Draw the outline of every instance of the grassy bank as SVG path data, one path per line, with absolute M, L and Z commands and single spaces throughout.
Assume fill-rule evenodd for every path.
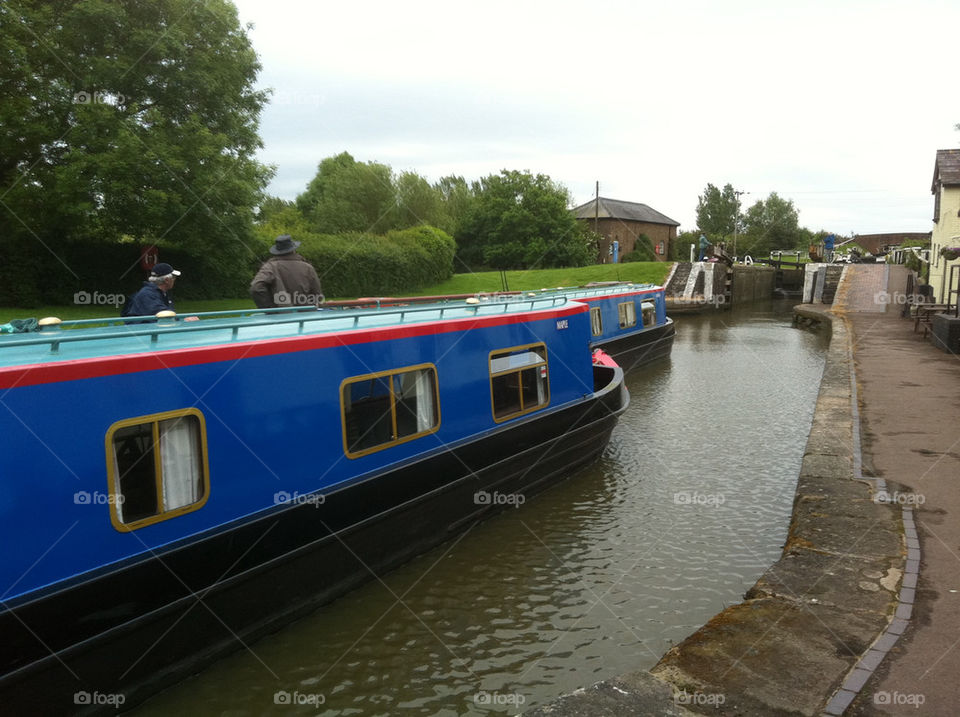
M 512 290 L 531 290 L 561 286 L 576 286 L 598 281 L 628 281 L 638 283 L 662 283 L 672 265 L 668 262 L 637 262 L 612 265 L 595 265 L 587 267 L 506 272 L 507 289 Z M 18 318 L 55 316 L 64 320 L 110 317 L 119 316 L 119 309 L 113 306 L 93 305 L 65 305 L 28 308 L 0 307 L 0 324 Z M 499 291 L 503 289 L 500 273 L 496 271 L 456 274 L 444 283 L 424 288 L 408 295 L 468 294 Z M 176 306 L 180 314 L 237 309 L 255 308 L 249 297 L 217 300 L 177 301 Z
M 599 281 L 626 281 L 638 283 L 661 283 L 666 277 L 672 264 L 668 262 L 635 262 L 623 264 L 594 265 L 585 267 L 505 272 L 507 287 L 502 285 L 500 272 L 495 271 L 458 274 L 443 283 L 415 292 L 411 295 L 461 294 L 507 290 L 533 290 L 563 286 L 576 286 Z

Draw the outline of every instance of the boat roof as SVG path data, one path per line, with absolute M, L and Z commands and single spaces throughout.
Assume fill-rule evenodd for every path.
M 426 304 L 395 304 L 379 307 L 318 309 L 311 307 L 210 312 L 146 320 L 142 317 L 89 319 L 63 322 L 26 333 L 0 335 L 0 368 L 114 356 L 134 355 L 162 351 L 226 345 L 235 343 L 325 335 L 374 329 L 386 329 L 433 322 L 491 320 L 508 315 L 520 315 L 565 307 L 574 304 L 566 295 L 551 295 L 501 298 L 485 297 Z

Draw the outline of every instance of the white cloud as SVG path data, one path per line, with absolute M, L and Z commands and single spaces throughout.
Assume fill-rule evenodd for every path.
M 304 189 L 322 158 L 343 151 L 432 178 L 454 173 L 472 179 L 507 168 L 545 173 L 569 188 L 578 202 L 589 199 L 599 178 L 603 195 L 646 203 L 692 229 L 697 198 L 708 182 L 746 190 L 745 205 L 774 191 L 796 202 L 802 225 L 841 232 L 924 231 L 931 229 L 930 177 L 936 148 L 960 146 L 960 94 L 952 90 L 952 37 L 960 23 L 960 7 L 954 2 L 919 0 L 909 4 L 879 1 L 819 0 L 788 5 L 751 0 L 652 2 L 491 2 L 470 5 L 448 2 L 352 3 L 239 0 L 240 20 L 257 25 L 250 35 L 263 63 L 262 84 L 276 88 L 275 100 L 263 113 L 264 160 L 279 167 L 270 191 L 290 199 Z

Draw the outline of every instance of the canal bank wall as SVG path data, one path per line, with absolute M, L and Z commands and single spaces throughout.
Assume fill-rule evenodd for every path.
M 916 580 L 916 565 L 908 565 L 903 513 L 899 507 L 875 498 L 876 485 L 861 457 L 858 394 L 852 359 L 850 331 L 844 318 L 826 312 L 826 307 L 797 307 L 797 313 L 830 325 L 831 341 L 796 489 L 792 517 L 782 557 L 762 574 L 740 603 L 727 608 L 679 644 L 669 650 L 651 670 L 623 675 L 574 692 L 528 713 L 547 716 L 648 714 L 797 715 L 841 714 L 906 626 L 900 590 L 906 570 Z
M 774 295 L 776 271 L 771 267 L 762 265 L 735 265 L 731 267 L 722 262 L 677 262 L 671 269 L 665 282 L 668 314 L 697 312 L 709 309 L 724 309 L 751 302 L 771 299 Z

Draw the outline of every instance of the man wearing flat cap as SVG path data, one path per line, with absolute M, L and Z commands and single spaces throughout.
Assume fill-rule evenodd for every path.
M 124 308 L 122 316 L 152 316 L 161 311 L 174 310 L 174 303 L 169 294 L 181 272 L 172 268 L 171 264 L 163 263 L 157 263 L 151 269 L 148 280 L 144 282 L 140 290 L 135 293 Z
M 295 252 L 301 242 L 294 241 L 289 234 L 276 237 L 275 244 L 269 248 L 272 256 L 263 264 L 250 285 L 250 294 L 258 308 L 278 308 L 276 307 L 318 305 L 324 301 L 319 278 L 313 266 L 302 256 Z

